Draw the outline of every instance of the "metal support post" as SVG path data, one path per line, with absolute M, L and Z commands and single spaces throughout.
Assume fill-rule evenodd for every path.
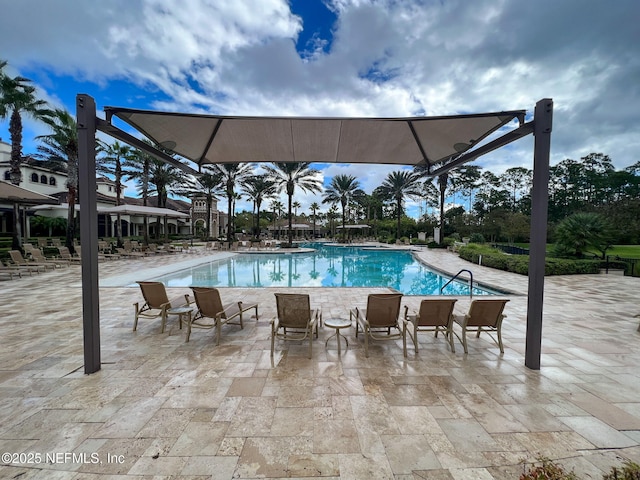
M 553 111 L 553 99 L 542 99 L 536 103 L 534 118 L 534 157 L 530 249 L 528 297 L 525 359 L 525 367 L 539 371 L 541 360 L 542 324 L 543 312 L 544 285 L 547 226 L 548 194 L 550 148 Z
M 85 373 L 90 374 L 99 371 L 101 367 L 98 274 L 98 228 L 96 186 L 95 139 L 96 129 L 96 106 L 93 98 L 85 94 L 79 94 L 76 98 L 76 106 L 78 141 L 78 174 L 80 203 L 80 209 L 82 216 L 80 227 L 82 250 L 82 285 L 83 307 L 84 356 Z

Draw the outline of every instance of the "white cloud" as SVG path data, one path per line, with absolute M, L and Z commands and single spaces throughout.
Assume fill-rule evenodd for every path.
M 382 116 L 437 115 L 526 108 L 531 112 L 537 99 L 553 97 L 555 107 L 551 162 L 584 156 L 593 150 L 609 154 L 619 169 L 637 161 L 640 115 L 640 46 L 636 22 L 640 6 L 635 0 L 590 3 L 587 8 L 581 0 L 522 2 L 502 0 L 450 1 L 334 0 L 328 3 L 337 16 L 330 48 L 301 59 L 294 44 L 306 20 L 291 13 L 287 0 L 249 0 L 229 2 L 198 0 L 167 2 L 156 0 L 93 2 L 24 0 L 4 3 L 0 26 L 0 54 L 15 70 L 41 71 L 36 79 L 47 94 L 73 111 L 74 105 L 56 91 L 55 75 L 69 75 L 79 80 L 95 82 L 98 104 L 133 105 L 142 92 L 149 108 L 233 114 Z M 481 163 L 499 171 L 516 165 L 531 166 L 531 142 L 529 138 L 483 158 Z M 391 169 L 329 166 L 325 175 L 338 171 L 355 172 L 366 190 L 375 186 Z M 138 86 L 114 98 L 108 84 L 114 80 L 131 82 Z

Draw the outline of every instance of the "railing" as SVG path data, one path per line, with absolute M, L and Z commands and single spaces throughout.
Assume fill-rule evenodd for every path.
M 470 270 L 466 269 L 462 269 L 456 274 L 447 282 L 445 284 L 440 290 L 440 294 L 442 294 L 445 288 L 451 283 L 459 277 L 461 273 L 466 272 L 469 274 L 469 294 L 471 298 L 473 295 L 473 274 Z
M 527 249 L 511 245 L 493 244 L 492 247 L 498 249 L 499 249 L 508 254 L 515 255 L 529 255 L 529 250 Z

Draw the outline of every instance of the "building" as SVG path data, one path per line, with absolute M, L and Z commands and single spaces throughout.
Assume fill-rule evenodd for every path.
M 43 163 L 26 157 L 21 167 L 22 176 L 21 187 L 57 198 L 60 205 L 46 205 L 26 210 L 27 219 L 35 215 L 56 218 L 67 218 L 68 206 L 67 199 L 66 172 L 56 170 L 45 167 Z M 149 233 L 153 237 L 159 228 L 159 235 L 169 234 L 198 235 L 204 232 L 207 224 L 206 213 L 206 197 L 195 196 L 192 201 L 168 198 L 166 208 L 187 214 L 189 218 L 168 218 L 157 221 L 156 217 L 148 217 Z M 116 206 L 116 182 L 103 176 L 97 178 L 97 209 Z M 122 236 L 142 236 L 144 232 L 144 216 L 121 214 Z M 117 214 L 98 214 L 98 231 L 100 237 L 114 237 Z M 217 210 L 217 200 L 213 199 L 211 214 L 212 235 L 217 238 L 223 233 L 227 223 L 227 215 Z M 13 205 L 6 203 L 0 203 L 0 233 L 11 233 L 13 224 Z M 10 145 L 0 140 L 0 174 L 4 180 L 10 181 Z M 120 204 L 142 206 L 144 201 L 140 198 L 122 197 Z M 25 221 L 23 229 L 24 237 L 30 237 L 31 221 Z M 157 197 L 150 197 L 146 204 L 151 207 L 157 207 Z

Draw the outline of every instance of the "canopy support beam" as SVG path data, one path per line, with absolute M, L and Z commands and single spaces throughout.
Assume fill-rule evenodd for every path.
M 154 148 L 143 141 L 121 130 L 110 123 L 99 118 L 95 118 L 95 123 L 96 129 L 112 137 L 122 141 L 177 168 L 190 175 L 199 176 L 199 172 L 193 169 L 174 158 L 155 148 Z

